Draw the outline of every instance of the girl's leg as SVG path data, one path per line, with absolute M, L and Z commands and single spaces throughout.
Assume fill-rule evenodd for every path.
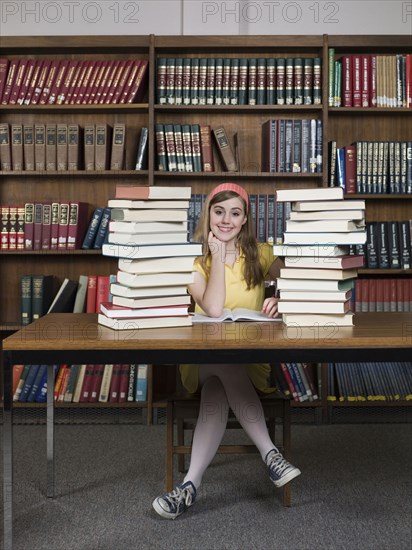
M 203 372 L 203 365 L 199 369 L 200 382 L 202 386 L 201 395 L 199 416 L 196 425 L 193 437 L 192 450 L 189 469 L 185 477 L 184 482 L 191 481 L 197 489 L 200 486 L 203 474 L 215 455 L 222 439 L 226 428 L 228 415 L 228 403 L 225 391 L 221 382 L 216 376 L 206 376 Z
M 264 460 L 268 452 L 275 447 L 269 436 L 262 405 L 256 390 L 247 373 L 246 368 L 242 365 L 206 365 L 198 371 L 204 376 L 214 376 L 219 379 L 224 389 L 229 404 L 239 422 L 249 437 L 256 446 Z

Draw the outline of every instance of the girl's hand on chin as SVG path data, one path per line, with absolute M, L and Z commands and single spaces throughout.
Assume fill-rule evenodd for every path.
M 214 235 L 212 231 L 210 231 L 208 237 L 208 244 L 210 252 L 212 256 L 219 256 L 223 258 L 225 257 L 225 243 L 221 241 Z

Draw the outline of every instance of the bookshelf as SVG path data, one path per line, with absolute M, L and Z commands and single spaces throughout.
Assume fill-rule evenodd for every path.
M 0 46 L 0 58 L 18 59 L 27 58 L 41 59 L 112 60 L 139 58 L 149 61 L 149 79 L 147 92 L 140 103 L 121 105 L 0 105 L 0 123 L 74 123 L 84 127 L 87 123 L 126 124 L 126 169 L 119 171 L 0 171 L 0 205 L 19 205 L 29 201 L 67 201 L 80 200 L 89 203 L 89 215 L 96 206 L 104 206 L 113 195 L 116 182 L 155 185 L 191 185 L 193 193 L 207 194 L 213 186 L 222 181 L 235 181 L 245 186 L 250 193 L 267 194 L 281 188 L 328 186 L 328 142 L 335 139 L 339 146 L 362 140 L 411 140 L 412 108 L 360 108 L 328 107 L 328 51 L 334 47 L 336 59 L 350 53 L 412 53 L 409 36 L 342 36 L 338 35 L 266 36 L 66 36 L 62 42 L 61 37 L 4 37 Z M 191 105 L 159 104 L 156 99 L 157 65 L 158 58 L 226 58 L 235 59 L 284 58 L 321 59 L 321 103 L 306 105 Z M 5 335 L 20 328 L 20 277 L 25 274 L 54 274 L 59 285 L 65 277 L 77 280 L 80 274 L 108 275 L 116 271 L 116 259 L 101 256 L 99 251 L 74 250 L 70 251 L 0 251 L 0 278 L 8 283 L 1 290 L 0 332 Z M 214 150 L 215 172 L 169 172 L 157 170 L 155 124 L 200 124 L 215 128 L 223 125 L 232 144 L 236 132 L 239 144 L 239 172 L 224 172 L 216 150 Z M 261 171 L 261 125 L 272 119 L 306 120 L 317 119 L 323 123 L 323 138 L 320 150 L 323 160 L 323 170 L 313 173 L 270 173 Z M 347 198 L 365 198 L 367 221 L 410 219 L 412 195 L 356 195 Z M 134 171 L 134 166 L 139 134 L 141 127 L 149 128 L 147 171 Z M 411 277 L 412 270 L 362 269 L 359 277 Z M 329 405 L 322 397 L 321 408 Z

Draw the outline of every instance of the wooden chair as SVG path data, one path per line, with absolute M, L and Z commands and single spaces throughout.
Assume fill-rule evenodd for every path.
M 166 475 L 165 486 L 167 493 L 174 488 L 173 474 L 174 466 L 174 456 L 178 456 L 178 472 L 185 472 L 185 455 L 191 454 L 191 445 L 185 444 L 185 434 L 188 430 L 193 431 L 199 412 L 200 396 L 179 391 L 168 398 L 166 408 L 167 421 L 166 462 Z M 275 442 L 276 419 L 280 418 L 282 422 L 282 444 L 275 443 L 286 459 L 290 461 L 291 442 L 290 400 L 278 393 L 260 396 L 271 438 Z M 259 452 L 253 444 L 234 444 L 232 445 L 221 445 L 217 453 L 236 454 L 241 454 Z M 282 504 L 287 507 L 291 505 L 291 495 L 290 482 L 282 488 Z M 241 427 L 232 414 L 229 414 L 228 429 Z

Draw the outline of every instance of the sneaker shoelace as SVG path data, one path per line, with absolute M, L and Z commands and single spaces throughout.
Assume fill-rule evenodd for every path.
M 286 469 L 289 467 L 289 464 L 283 456 L 279 453 L 272 456 L 270 460 L 268 465 L 270 469 L 274 471 L 276 474 L 280 476 L 284 471 Z
M 180 510 L 180 505 L 184 500 L 185 506 L 190 506 L 193 500 L 193 496 L 189 489 L 189 488 L 182 489 L 179 487 L 176 488 L 163 499 L 170 505 L 171 513 L 174 508 L 174 517 L 178 517 Z

